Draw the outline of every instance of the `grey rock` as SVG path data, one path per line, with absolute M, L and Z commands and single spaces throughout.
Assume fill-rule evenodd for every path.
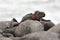
M 1 33 L 0 36 L 0 37 L 4 37 Z
M 22 38 L 20 37 L 9 37 L 13 40 L 20 40 Z
M 0 29 L 0 37 L 3 37 L 2 33 L 4 32 Z
M 39 21 L 27 20 L 23 22 L 16 28 L 15 33 L 16 36 L 21 36 L 34 32 L 40 31 L 44 31 L 44 27 Z
M 0 37 L 0 40 L 11 40 L 13 39 L 2 37 Z
M 49 28 L 48 32 L 52 32 L 59 33 L 60 35 L 60 24 L 58 24 L 56 25 L 50 29 Z
M 4 33 L 3 32 L 0 28 L 0 34 Z
M 53 27 L 54 26 L 56 25 L 50 20 L 42 20 L 44 21 L 40 21 L 44 26 L 44 30 L 46 31 Z
M 18 22 L 16 22 L 12 20 L 13 21 L 0 21 L 0 29 L 3 31 L 7 28 L 15 27 L 16 24 L 17 26 Z
M 14 27 L 6 29 L 2 32 L 5 33 L 9 33 L 13 35 L 14 37 L 15 35 L 15 31 L 16 27 Z
M 19 40 L 59 40 L 59 34 L 52 32 L 45 32 L 47 31 L 43 32 L 39 31 L 41 32 L 37 32 L 26 35 L 20 38 L 22 39 Z
M 7 33 L 6 33 L 1 34 L 5 37 L 14 37 L 13 34 Z

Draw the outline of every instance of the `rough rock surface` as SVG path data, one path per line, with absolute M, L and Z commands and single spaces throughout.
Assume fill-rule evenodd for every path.
M 48 32 L 52 32 L 59 33 L 60 35 L 60 24 L 58 24 L 56 25 L 50 29 L 49 28 Z
M 40 21 L 44 26 L 44 30 L 47 31 L 48 30 L 54 26 L 56 25 L 50 20 L 43 20 L 45 21 Z
M 59 40 L 59 36 L 60 38 L 59 34 L 51 32 L 48 32 L 44 31 L 46 32 L 38 32 L 32 33 L 24 36 L 19 40 Z
M 34 32 L 40 31 L 44 31 L 44 27 L 39 21 L 27 20 L 23 22 L 16 28 L 15 33 L 16 36 L 21 36 Z

